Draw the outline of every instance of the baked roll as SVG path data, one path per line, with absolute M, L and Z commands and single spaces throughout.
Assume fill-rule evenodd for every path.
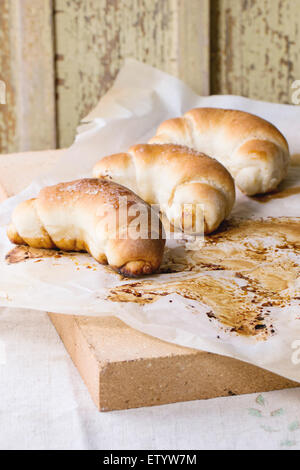
M 58 249 L 68 251 L 88 251 L 100 264 L 107 264 L 124 275 L 132 277 L 155 273 L 159 268 L 163 256 L 165 241 L 162 225 L 158 215 L 152 211 L 150 207 L 135 194 L 128 189 L 110 181 L 95 179 L 83 179 L 68 183 L 64 183 L 42 189 L 37 198 L 20 203 L 15 209 L 12 215 L 12 221 L 7 231 L 10 241 L 15 244 L 25 244 L 35 248 Z
M 93 176 L 115 181 L 127 187 L 138 195 L 149 204 L 157 204 L 166 215 L 171 224 L 188 234 L 210 233 L 218 228 L 221 223 L 230 213 L 235 201 L 235 189 L 233 180 L 230 174 L 218 161 L 200 153 L 182 146 L 166 144 L 162 145 L 153 145 L 145 144 L 131 147 L 128 152 L 105 157 L 96 164 L 93 170 Z
M 241 111 L 210 108 L 198 108 L 187 112 L 183 117 L 165 121 L 159 127 L 155 136 L 148 142 L 160 144 L 169 143 L 184 145 L 215 158 L 227 168 L 234 178 L 237 185 L 242 192 L 249 196 L 273 191 L 286 176 L 290 160 L 289 148 L 286 140 L 276 127 L 264 120 L 254 115 Z

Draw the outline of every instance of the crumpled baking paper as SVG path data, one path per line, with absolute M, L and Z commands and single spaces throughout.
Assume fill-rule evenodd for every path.
M 300 383 L 300 283 L 299 272 L 300 244 L 300 166 L 291 166 L 288 177 L 277 195 L 250 199 L 238 193 L 237 201 L 230 221 L 203 246 L 194 244 L 185 247 L 182 241 L 166 249 L 162 274 L 136 281 L 123 279 L 108 268 L 98 265 L 89 255 L 48 253 L 43 257 L 18 251 L 17 257 L 32 256 L 24 261 L 8 263 L 5 257 L 14 248 L 7 239 L 5 232 L 13 207 L 21 201 L 36 196 L 42 186 L 89 176 L 93 166 L 103 156 L 126 150 L 133 144 L 145 142 L 154 135 L 158 125 L 166 119 L 181 115 L 192 107 L 203 106 L 240 109 L 256 114 L 274 123 L 288 139 L 292 155 L 300 154 L 300 107 L 259 102 L 236 96 L 221 96 L 199 97 L 179 80 L 153 68 L 133 60 L 127 60 L 113 87 L 100 101 L 94 110 L 83 120 L 74 143 L 51 171 L 41 176 L 23 191 L 0 206 L 0 306 L 29 308 L 67 314 L 117 316 L 136 329 L 170 342 L 235 358 L 257 365 Z

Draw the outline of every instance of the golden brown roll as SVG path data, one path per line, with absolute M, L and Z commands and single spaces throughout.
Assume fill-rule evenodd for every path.
M 276 127 L 264 120 L 254 115 L 242 111 L 211 108 L 198 108 L 188 112 L 182 117 L 165 121 L 159 127 L 155 136 L 148 142 L 160 144 L 171 143 L 187 146 L 215 158 L 227 168 L 235 179 L 237 185 L 241 191 L 249 196 L 273 191 L 286 176 L 290 160 L 289 148 L 286 140 Z
M 108 263 L 113 268 L 123 274 L 132 277 L 154 273 L 158 270 L 162 259 L 165 242 L 162 226 L 159 218 L 146 203 L 128 189 L 112 182 L 96 179 L 83 179 L 68 183 L 63 183 L 42 189 L 37 198 L 23 202 L 17 206 L 12 215 L 12 222 L 8 229 L 7 233 L 11 242 L 17 244 L 26 244 L 35 248 L 58 249 L 68 251 L 87 251 L 100 263 L 104 264 Z M 142 226 L 138 223 L 143 218 Z
M 169 220 L 176 227 L 182 229 L 187 233 L 212 233 L 230 213 L 235 201 L 235 191 L 233 179 L 229 173 L 218 161 L 196 151 L 177 145 L 153 145 L 145 144 L 131 147 L 128 152 L 105 157 L 96 164 L 93 170 L 93 176 L 115 181 L 129 188 L 150 204 L 158 204 Z

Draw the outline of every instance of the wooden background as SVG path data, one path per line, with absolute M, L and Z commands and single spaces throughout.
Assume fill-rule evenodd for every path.
M 0 153 L 68 146 L 72 143 L 78 122 L 96 103 L 111 85 L 125 57 L 135 57 L 183 79 L 199 94 L 237 94 L 257 99 L 287 103 L 291 102 L 291 84 L 300 77 L 299 45 L 300 41 L 300 0 L 0 0 L 0 80 L 5 81 L 7 89 L 7 105 L 0 105 Z

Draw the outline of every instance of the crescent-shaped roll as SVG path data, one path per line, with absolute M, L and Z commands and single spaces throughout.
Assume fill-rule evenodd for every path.
M 233 180 L 229 172 L 218 161 L 196 151 L 177 145 L 153 145 L 145 144 L 131 147 L 128 152 L 105 157 L 96 164 L 93 170 L 93 176 L 115 181 L 129 188 L 150 204 L 157 204 L 173 225 L 189 234 L 204 233 L 208 234 L 217 229 L 220 224 L 230 213 L 235 201 L 235 189 Z
M 237 185 L 242 192 L 248 195 L 262 194 L 275 190 L 279 184 L 286 176 L 290 160 L 289 148 L 286 140 L 276 127 L 264 120 L 254 115 L 242 111 L 211 108 L 198 108 L 188 112 L 182 117 L 165 121 L 159 127 L 155 136 L 148 142 L 160 144 L 169 143 L 184 145 L 206 154 L 217 159 L 227 168 L 235 179 Z
M 37 198 L 20 203 L 15 209 L 12 215 L 12 221 L 7 233 L 11 242 L 17 244 L 25 244 L 35 248 L 58 249 L 68 251 L 87 251 L 101 264 L 108 264 L 114 269 L 125 275 L 133 277 L 153 273 L 158 270 L 162 260 L 165 242 L 162 225 L 158 215 L 154 213 L 148 205 L 128 189 L 110 181 L 95 179 L 83 179 L 68 183 L 63 183 L 42 189 Z M 142 220 L 144 224 L 138 224 Z

